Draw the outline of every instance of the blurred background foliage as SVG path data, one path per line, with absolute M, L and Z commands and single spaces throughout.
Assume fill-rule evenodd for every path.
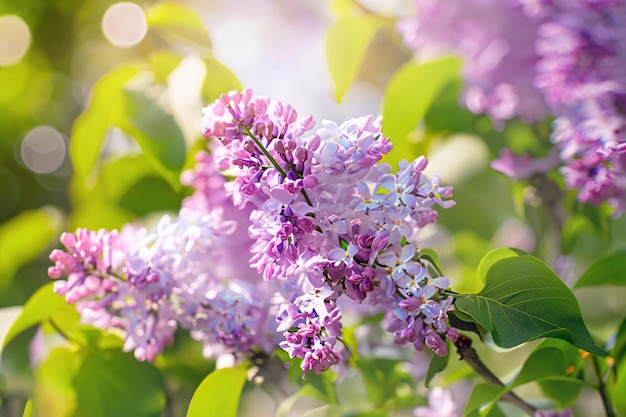
M 567 261 L 571 281 L 597 258 L 626 249 L 626 220 L 610 221 L 605 209 L 578 205 L 572 195 L 554 191 L 567 214 L 564 225 L 554 231 L 544 188 L 559 185 L 559 177 L 539 179 L 536 184 L 515 184 L 488 166 L 503 146 L 547 154 L 550 119 L 533 127 L 514 121 L 495 131 L 489 119 L 459 107 L 458 60 L 452 57 L 428 63 L 414 62 L 393 27 L 399 10 L 410 14 L 409 0 L 385 4 L 344 0 L 314 3 L 280 0 L 256 2 L 184 1 L 123 3 L 107 0 L 0 0 L 0 308 L 0 335 L 7 331 L 19 310 L 37 290 L 48 282 L 49 251 L 57 245 L 59 233 L 79 227 L 112 229 L 166 211 L 176 212 L 187 190 L 180 186 L 179 174 L 193 165 L 193 152 L 201 146 L 200 109 L 224 92 L 245 87 L 294 105 L 301 115 L 340 120 L 369 113 L 384 114 L 384 130 L 396 144 L 388 162 L 428 154 L 431 172 L 441 174 L 443 182 L 455 186 L 456 208 L 441 213 L 441 227 L 425 240 L 436 249 L 458 292 L 480 291 L 474 272 L 481 258 L 493 247 L 518 246 L 549 261 L 554 268 Z M 3 416 L 20 415 L 36 384 L 37 395 L 58 407 L 50 416 L 67 415 L 67 404 L 75 404 L 68 377 L 64 383 L 57 378 L 68 370 L 81 381 L 90 370 L 77 374 L 81 362 L 61 350 L 35 370 L 28 347 L 36 331 L 32 329 L 18 336 L 3 350 L 0 377 Z M 167 415 L 183 415 L 192 393 L 215 364 L 202 361 L 199 347 L 182 334 L 156 365 L 162 371 L 145 395 L 159 394 L 164 374 L 168 383 Z M 407 375 L 394 371 L 397 362 L 363 362 L 366 389 L 382 405 L 394 398 L 393 408 L 424 400 L 407 393 Z M 607 295 L 594 288 L 579 290 L 583 313 L 594 335 L 605 341 L 621 316 L 620 290 Z M 328 380 L 314 376 L 304 394 L 330 403 L 335 402 Z M 128 367 L 145 367 L 138 372 L 154 372 L 150 365 L 133 363 L 126 354 L 102 379 Z M 514 355 L 488 356 L 489 364 L 504 367 L 528 354 L 527 349 Z M 444 378 L 451 383 L 466 378 L 469 372 L 455 361 Z M 80 360 L 90 364 L 109 361 L 92 349 Z M 57 319 L 66 324 L 76 319 L 72 309 L 59 309 Z M 88 343 L 98 346 L 114 342 L 85 332 Z M 267 401 L 267 393 L 252 392 L 257 401 Z M 389 393 L 375 391 L 393 379 Z M 159 415 L 159 410 L 140 410 L 141 415 Z M 557 260 L 560 252 L 570 256 Z M 277 370 L 267 366 L 267 375 Z M 349 383 L 338 389 L 349 391 Z M 360 392 L 348 392 L 355 399 Z

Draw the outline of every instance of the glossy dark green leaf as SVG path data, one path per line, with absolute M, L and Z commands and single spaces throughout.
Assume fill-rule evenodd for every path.
M 478 266 L 477 271 L 478 276 L 483 284 L 485 283 L 488 272 L 493 265 L 497 262 L 503 259 L 525 255 L 527 254 L 523 251 L 515 248 L 497 248 L 487 253 L 481 260 Z
M 166 400 L 165 386 L 161 375 L 155 367 L 145 362 L 138 362 L 132 354 L 122 352 L 116 349 L 106 350 L 86 349 L 83 363 L 76 374 L 74 381 L 78 406 L 80 412 L 91 417 L 158 417 L 162 415 Z
M 335 86 L 334 93 L 337 102 L 341 102 L 345 94 L 354 81 L 361 67 L 367 49 L 376 33 L 384 26 L 390 24 L 389 20 L 371 14 L 369 15 L 354 16 L 342 15 L 329 29 L 326 36 L 326 58 L 330 73 Z
M 402 159 L 411 160 L 418 156 L 416 154 L 415 143 L 408 139 L 410 134 L 416 131 L 418 124 L 424 117 L 430 106 L 443 87 L 457 79 L 460 66 L 460 59 L 449 57 L 423 63 L 411 61 L 403 65 L 393 76 L 386 88 L 383 105 L 383 124 L 382 129 L 385 135 L 391 139 L 394 147 L 390 154 L 385 156 L 385 161 L 391 163 L 393 167 Z
M 246 378 L 247 370 L 242 368 L 223 368 L 215 371 L 208 375 L 202 382 L 193 395 L 186 417 L 236 417 L 241 394 Z
M 594 286 L 611 285 L 626 286 L 626 253 L 622 253 L 603 258 L 591 265 L 583 274 L 574 285 L 574 288 L 578 288 Z
M 41 209 L 24 211 L 4 223 L 0 224 L 0 290 L 9 285 L 18 269 L 38 256 L 42 250 L 48 247 L 58 232 L 60 220 L 60 215 L 52 209 Z
M 514 347 L 531 340 L 547 337 L 563 339 L 588 352 L 603 356 L 607 354 L 594 343 L 583 321 L 577 300 L 567 286 L 540 260 L 531 256 L 526 255 L 502 259 L 494 263 L 487 272 L 485 286 L 480 293 L 456 298 L 456 307 L 471 317 L 481 326 L 492 333 L 494 342 L 499 346 L 507 348 Z
M 117 68 L 109 72 L 97 81 L 93 87 L 91 99 L 87 109 L 73 122 L 69 152 L 75 174 L 82 180 L 88 177 L 96 165 L 105 136 L 113 120 L 119 119 L 124 106 L 122 93 L 124 85 L 139 73 L 142 67 L 135 65 L 125 65 Z
M 54 319 L 55 315 L 63 314 L 69 310 L 69 314 L 73 314 L 74 306 L 67 304 L 64 298 L 53 292 L 53 283 L 51 282 L 42 287 L 33 294 L 25 304 L 22 311 L 9 330 L 3 342 L 4 347 L 16 336 L 27 329 L 40 323 L 45 320 Z
M 126 89 L 123 94 L 125 114 L 117 121 L 117 125 L 137 141 L 146 157 L 175 190 L 180 188 L 180 172 L 185 162 L 186 148 L 184 137 L 180 129 L 172 116 L 159 107 L 155 100 L 150 98 L 142 91 Z
M 235 90 L 240 91 L 242 87 L 238 79 L 233 72 L 217 60 L 213 58 L 203 60 L 206 67 L 206 72 L 201 91 L 202 97 L 207 103 L 211 103 L 218 98 L 222 94 Z
M 210 53 L 211 41 L 204 25 L 199 15 L 191 9 L 181 4 L 173 2 L 163 1 L 155 4 L 147 10 L 147 19 L 149 28 L 157 33 L 164 38 L 176 44 L 187 43 L 193 45 L 201 52 Z

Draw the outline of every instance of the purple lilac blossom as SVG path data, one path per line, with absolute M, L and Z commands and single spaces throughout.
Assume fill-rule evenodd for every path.
M 455 0 L 443 2 L 436 0 L 416 0 L 416 17 L 399 21 L 398 28 L 406 44 L 420 56 L 452 54 L 460 56 L 463 60 L 462 76 L 464 81 L 463 101 L 466 107 L 474 113 L 487 114 L 501 127 L 502 121 L 517 117 L 528 122 L 535 122 L 546 117 L 547 109 L 544 99 L 539 91 L 533 87 L 534 66 L 538 58 L 534 45 L 538 23 L 524 15 L 522 7 L 514 0 Z
M 626 208 L 626 0 L 576 0 L 572 1 L 552 0 L 535 7 L 536 20 L 541 21 L 535 46 L 540 58 L 536 65 L 535 85 L 544 95 L 556 118 L 552 138 L 561 151 L 561 157 L 565 165 L 561 170 L 568 187 L 579 190 L 577 199 L 586 203 L 599 204 L 606 201 L 613 207 L 615 216 L 622 214 Z
M 177 218 L 163 216 L 156 227 L 150 230 L 136 225 L 127 225 L 119 232 L 79 230 L 75 234 L 66 233 L 60 238 L 67 250 L 56 249 L 49 258 L 56 264 L 49 269 L 49 275 L 56 280 L 54 290 L 75 305 L 83 323 L 121 334 L 124 340 L 124 351 L 133 351 L 136 359 L 151 361 L 173 340 L 174 332 L 180 327 L 190 330 L 192 337 L 203 342 L 205 356 L 215 357 L 223 353 L 234 353 L 241 358 L 260 350 L 269 353 L 278 342 L 273 331 L 273 315 L 278 305 L 272 310 L 272 294 L 281 288 L 273 289 L 261 280 L 239 279 L 236 273 L 241 262 L 234 257 L 236 223 L 223 217 L 224 207 L 204 198 L 202 194 L 208 189 L 199 187 L 194 195 L 187 199 Z M 188 179 L 198 182 L 205 166 L 200 164 L 195 173 L 187 174 Z M 224 181 L 210 176 L 202 184 Z M 246 234 L 241 246 L 245 251 L 250 245 Z
M 452 307 L 452 299 L 443 293 L 450 283 L 447 278 L 433 277 L 412 240 L 421 228 L 438 218 L 433 206 L 451 207 L 452 188 L 441 186 L 438 176 L 428 178 L 422 173 L 428 162 L 422 157 L 410 163 L 402 162 L 397 173 L 391 173 L 391 166 L 377 163 L 391 148 L 390 141 L 380 132 L 381 118 L 362 117 L 339 124 L 327 120 L 315 131 L 312 117 L 299 120 L 293 107 L 246 91 L 224 95 L 204 110 L 205 137 L 221 142 L 222 149 L 214 148 L 218 167 L 236 178 L 225 186 L 237 207 L 251 208 L 249 233 L 253 241 L 250 263 L 266 281 L 285 281 L 293 284 L 298 291 L 282 305 L 277 315 L 278 329 L 285 336 L 280 345 L 293 358 L 301 358 L 303 373 L 311 370 L 318 373 L 344 360 L 341 343 L 342 313 L 337 303 L 338 297 L 348 297 L 358 304 L 366 300 L 391 306 L 393 326 L 389 329 L 400 343 L 411 343 L 420 351 L 426 346 L 439 355 L 447 354 L 446 337 L 454 336 L 447 324 L 447 313 Z
M 626 57 L 626 0 L 480 0 L 439 2 L 434 0 L 417 0 L 417 17 L 401 21 L 398 27 L 407 45 L 420 55 L 452 53 L 463 57 L 464 100 L 467 107 L 474 113 L 487 113 L 499 127 L 503 120 L 518 117 L 527 122 L 535 122 L 550 114 L 554 117 L 552 139 L 558 150 L 562 165 L 561 172 L 568 188 L 578 190 L 578 201 L 597 205 L 607 202 L 616 217 L 626 211 Z M 525 156 L 515 157 L 505 154 L 495 161 L 497 169 L 520 178 L 539 168 L 549 169 L 550 165 L 530 163 Z M 526 160 L 528 167 L 520 166 Z

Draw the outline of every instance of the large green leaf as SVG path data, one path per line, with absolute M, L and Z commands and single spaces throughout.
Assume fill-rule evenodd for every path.
M 447 367 L 449 360 L 450 355 L 439 356 L 434 354 L 431 358 L 424 381 L 425 387 L 429 388 L 430 383 L 436 374 L 443 371 Z
M 91 100 L 85 111 L 77 118 L 73 124 L 69 151 L 75 175 L 82 180 L 86 179 L 93 170 L 97 162 L 105 136 L 113 120 L 119 119 L 123 108 L 123 100 L 122 93 L 124 85 L 139 73 L 141 67 L 137 65 L 126 65 L 115 69 L 109 72 L 96 82 L 93 88 Z
M 487 275 L 491 267 L 497 262 L 503 259 L 520 256 L 527 254 L 523 251 L 515 248 L 498 248 L 491 251 L 484 256 L 481 260 L 478 266 L 477 271 L 478 276 L 483 284 L 485 283 Z
M 124 114 L 115 123 L 137 141 L 146 157 L 175 190 L 180 189 L 180 173 L 185 161 L 186 146 L 183 134 L 171 114 L 167 113 L 157 105 L 156 101 L 148 97 L 141 91 L 125 89 L 123 93 L 124 105 Z
M 612 349 L 612 355 L 619 366 L 622 362 L 626 363 L 626 319 L 624 319 L 618 329 L 616 333 L 615 344 Z
M 594 286 L 611 285 L 626 286 L 626 253 L 622 253 L 603 258 L 591 265 L 583 274 L 574 285 L 574 288 L 578 288 Z
M 247 371 L 243 368 L 222 368 L 211 373 L 205 378 L 195 392 L 193 396 L 187 413 L 187 417 L 236 417 L 241 394 L 246 378 Z
M 82 365 L 76 374 L 74 381 L 78 408 L 82 414 L 91 417 L 158 417 L 162 415 L 166 400 L 165 386 L 161 375 L 155 367 L 145 362 L 139 362 L 130 354 L 122 352 L 116 349 L 108 350 L 99 350 L 90 348 L 85 350 L 85 356 Z
M 439 92 L 448 84 L 457 79 L 460 66 L 460 59 L 448 57 L 424 63 L 411 61 L 403 65 L 393 76 L 388 85 L 384 96 L 383 111 L 383 124 L 382 129 L 386 136 L 391 138 L 394 144 L 394 149 L 384 159 L 393 166 L 402 159 L 411 160 L 417 156 L 414 143 L 408 139 L 409 135 L 417 129 L 418 124 L 424 117 L 427 111 Z
M 0 225 L 0 290 L 8 286 L 18 269 L 39 255 L 51 242 L 53 238 L 57 233 L 59 215 L 51 209 L 34 210 L 24 211 Z
M 199 15 L 192 10 L 178 3 L 172 2 L 164 1 L 154 4 L 147 12 L 147 19 L 149 28 L 157 33 L 164 38 L 175 44 L 179 44 L 185 42 L 194 46 L 201 52 L 209 53 L 211 48 L 211 41 L 204 25 Z
M 612 405 L 613 405 L 618 416 L 622 416 L 626 415 L 626 397 L 624 394 L 626 391 L 626 363 L 623 363 L 615 369 L 617 370 L 611 374 L 611 377 L 607 386 Z
M 39 289 L 29 298 L 21 312 L 9 330 L 3 342 L 4 347 L 16 336 L 27 329 L 46 320 L 52 320 L 57 316 L 61 316 L 65 317 L 69 314 L 76 314 L 73 306 L 67 303 L 64 298 L 53 292 L 53 283 L 50 282 Z
M 540 260 L 528 255 L 502 259 L 494 263 L 487 273 L 485 286 L 481 292 L 475 295 L 458 296 L 455 303 L 456 307 L 471 317 L 481 326 L 492 334 L 494 342 L 499 346 L 507 348 L 514 347 L 526 342 L 540 338 L 547 337 L 563 339 L 582 349 L 594 354 L 605 356 L 605 352 L 594 343 L 585 325 L 576 299 L 567 286 Z
M 48 417 L 65 417 L 74 413 L 77 404 L 76 397 L 76 391 L 73 382 L 75 376 L 82 363 L 83 356 L 65 347 L 53 349 L 50 353 L 47 358 L 37 369 L 35 375 L 35 388 L 33 405 L 37 415 L 44 415 Z
M 372 14 L 359 16 L 341 16 L 329 29 L 326 36 L 326 57 L 329 70 L 335 86 L 335 100 L 340 102 L 359 72 L 367 49 L 376 33 L 384 26 L 390 24 L 389 20 Z

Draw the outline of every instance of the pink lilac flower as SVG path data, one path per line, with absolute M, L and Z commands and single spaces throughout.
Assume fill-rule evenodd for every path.
M 448 328 L 437 328 L 433 316 L 445 321 L 445 310 L 451 307 L 443 293 L 445 289 L 436 286 L 417 248 L 408 242 L 422 226 L 437 220 L 434 206 L 451 207 L 451 188 L 441 186 L 438 177 L 428 178 L 422 173 L 427 164 L 426 158 L 400 164 L 398 173 L 392 174 L 390 166 L 377 163 L 391 148 L 390 141 L 380 132 L 381 120 L 371 117 L 356 118 L 340 124 L 327 120 L 315 131 L 312 118 L 299 119 L 291 107 L 267 98 L 258 97 L 247 91 L 226 94 L 205 109 L 205 137 L 221 142 L 223 149 L 215 151 L 219 168 L 235 178 L 226 187 L 235 204 L 244 208 L 252 206 L 249 231 L 252 241 L 250 264 L 267 281 L 277 280 L 294 283 L 298 291 L 286 301 L 277 314 L 278 329 L 286 339 L 279 344 L 293 358 L 302 358 L 301 370 L 320 372 L 343 360 L 341 344 L 336 342 L 341 335 L 341 311 L 336 304 L 339 297 L 350 297 L 354 302 L 391 300 L 396 304 L 411 298 L 426 306 L 405 311 L 400 320 L 406 323 L 423 323 L 410 341 L 420 340 L 439 355 L 446 354 L 445 333 Z M 414 280 L 414 291 L 403 291 L 405 279 Z M 443 344 L 439 343 L 429 334 L 428 329 L 436 333 Z
M 422 406 L 415 408 L 413 413 L 415 417 L 457 417 L 457 406 L 453 399 L 450 391 L 439 387 L 435 387 L 428 393 L 428 406 Z
M 124 340 L 124 351 L 133 351 L 136 359 L 151 361 L 173 341 L 175 331 L 180 327 L 190 330 L 193 337 L 203 342 L 205 354 L 214 357 L 225 352 L 235 353 L 241 356 L 250 355 L 257 350 L 270 351 L 277 342 L 266 329 L 270 326 L 271 305 L 269 301 L 272 290 L 266 285 L 258 288 L 232 274 L 233 269 L 218 262 L 228 259 L 228 246 L 223 243 L 232 237 L 233 222 L 224 219 L 217 207 L 200 213 L 185 207 L 177 218 L 163 217 L 153 229 L 130 225 L 125 226 L 120 232 L 93 232 L 80 228 L 76 234 L 64 234 L 62 240 L 67 250 L 54 250 L 50 257 L 56 264 L 50 268 L 49 275 L 56 280 L 54 290 L 75 305 L 84 323 L 121 334 Z

